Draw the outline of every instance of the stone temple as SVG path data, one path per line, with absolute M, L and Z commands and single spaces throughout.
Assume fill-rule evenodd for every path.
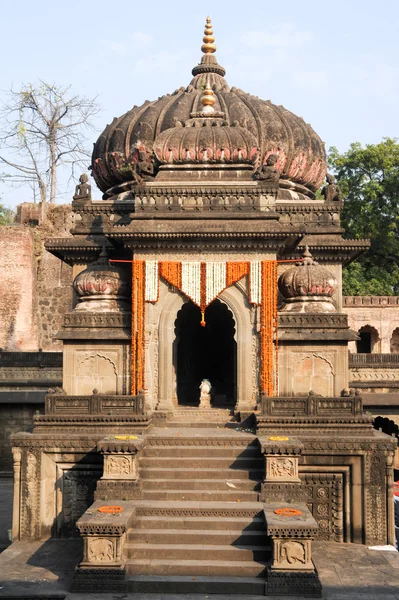
M 14 482 L 13 540 L 29 541 L 81 536 L 83 549 L 73 582 L 74 591 L 177 591 L 188 588 L 194 592 L 321 595 L 320 583 L 312 558 L 312 540 L 394 545 L 393 464 L 396 440 L 372 428 L 372 418 L 363 412 L 362 397 L 348 386 L 348 345 L 357 339 L 342 308 L 341 267 L 367 249 L 367 241 L 343 239 L 340 221 L 342 194 L 327 170 L 325 146 L 311 126 L 287 110 L 229 85 L 216 58 L 212 25 L 207 18 L 201 62 L 193 68 L 191 81 L 172 93 L 135 107 L 106 127 L 94 145 L 91 172 L 103 199 L 93 200 L 87 176 L 82 176 L 73 200 L 74 222 L 70 237 L 49 239 L 46 249 L 74 268 L 75 308 L 66 314 L 59 336 L 63 343 L 63 385 L 48 392 L 44 415 L 35 416 L 33 431 L 13 434 Z

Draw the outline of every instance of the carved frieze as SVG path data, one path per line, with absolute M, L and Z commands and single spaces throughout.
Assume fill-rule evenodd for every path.
M 298 457 L 289 456 L 291 457 L 266 456 L 266 474 L 265 481 L 288 482 L 292 482 L 299 481 L 298 472 Z
M 311 558 L 311 540 L 289 540 L 275 539 L 273 542 L 273 563 L 272 568 L 277 570 L 281 569 L 293 571 L 297 570 L 312 569 L 313 571 L 314 567 Z
M 109 563 L 114 562 L 115 558 L 115 538 L 94 537 L 88 539 L 88 561 L 91 563 Z

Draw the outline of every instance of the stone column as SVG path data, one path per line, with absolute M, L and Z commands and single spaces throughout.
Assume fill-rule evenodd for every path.
M 299 456 L 302 452 L 303 448 L 303 443 L 296 439 L 286 436 L 268 436 L 270 437 L 260 439 L 262 453 L 265 457 L 265 473 L 264 480 L 262 484 L 261 499 L 265 503 L 279 500 L 287 502 L 295 501 L 297 502 L 305 500 L 305 493 L 302 487 L 298 472 L 298 466 Z
M 12 448 L 13 455 L 14 467 L 14 479 L 13 502 L 13 509 L 12 532 L 12 541 L 18 541 L 20 534 L 20 502 L 21 480 L 21 466 L 22 452 L 20 448 Z

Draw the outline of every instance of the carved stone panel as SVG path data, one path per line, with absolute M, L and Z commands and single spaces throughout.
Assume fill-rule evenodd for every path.
M 314 569 L 311 557 L 311 540 L 278 539 L 274 539 L 273 542 L 274 549 L 273 556 L 273 565 L 272 567 L 274 570 L 279 569 L 292 571 L 297 570 L 312 570 Z
M 115 542 L 115 538 L 94 537 L 92 538 L 88 538 L 87 542 L 88 546 L 87 551 L 88 563 L 100 563 L 102 564 L 115 562 L 116 555 Z
M 128 393 L 130 382 L 129 359 L 129 352 L 127 343 L 115 343 L 104 340 L 100 342 L 82 343 L 64 343 L 64 360 L 63 387 L 67 395 L 87 395 L 92 393 L 93 389 L 97 389 L 99 394 L 124 394 Z
M 94 501 L 94 494 L 98 480 L 101 474 L 100 469 L 90 468 L 91 467 L 77 469 L 67 465 L 57 465 L 57 509 L 58 521 L 57 534 L 61 537 L 73 537 L 78 535 L 75 526 L 76 522 Z
M 266 458 L 266 476 L 265 481 L 287 482 L 299 482 L 298 471 L 298 458 L 291 456 L 288 457 L 268 456 Z
M 136 457 L 130 454 L 104 454 L 104 472 L 103 479 L 124 479 L 133 480 L 137 479 L 137 461 Z
M 316 540 L 343 542 L 343 490 L 342 483 L 343 477 L 341 473 L 323 475 L 318 473 L 301 473 L 300 477 L 303 483 L 307 498 L 306 503 L 319 527 L 315 536 Z

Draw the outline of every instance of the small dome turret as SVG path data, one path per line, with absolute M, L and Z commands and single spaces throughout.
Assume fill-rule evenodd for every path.
M 333 302 L 332 297 L 337 287 L 337 280 L 331 271 L 326 267 L 318 264 L 312 257 L 307 246 L 303 254 L 303 260 L 297 263 L 297 266 L 290 268 L 281 275 L 278 282 L 278 287 L 280 292 L 284 299 L 284 305 L 281 312 L 334 312 L 336 309 Z

